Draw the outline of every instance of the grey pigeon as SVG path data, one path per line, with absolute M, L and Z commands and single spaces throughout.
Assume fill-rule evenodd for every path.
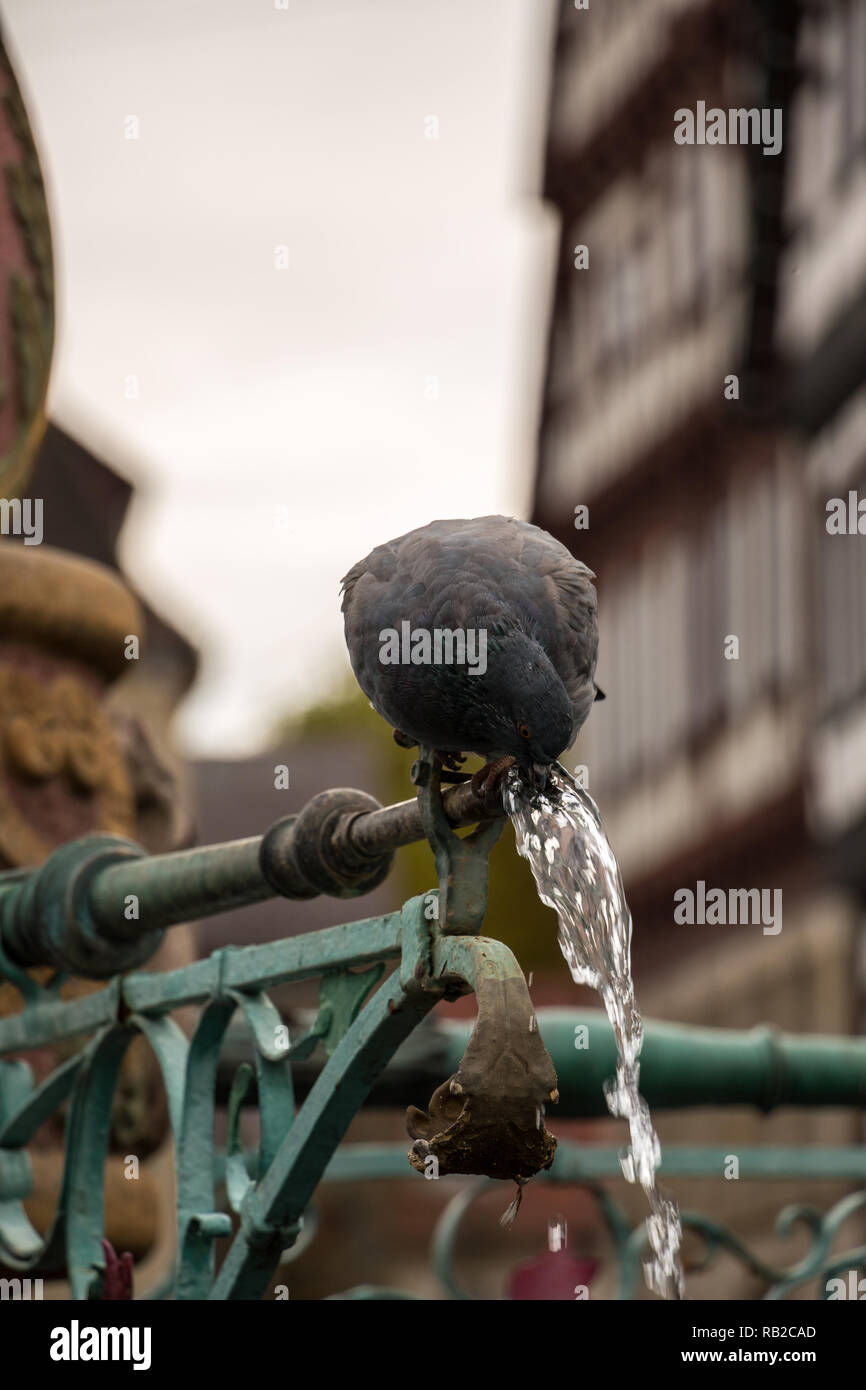
M 600 693 L 594 681 L 598 643 L 597 604 L 593 573 L 547 532 L 522 520 L 495 515 L 472 519 L 438 520 L 379 546 L 351 568 L 342 583 L 345 636 L 355 677 L 375 709 L 394 726 L 394 738 L 405 747 L 423 743 L 434 749 L 446 767 L 453 768 L 469 750 L 489 760 L 474 780 L 477 787 L 515 762 L 526 770 L 532 786 L 545 786 L 548 768 L 571 743 Z M 454 633 L 465 634 L 464 661 L 454 643 Z M 436 648 L 435 631 L 446 634 Z

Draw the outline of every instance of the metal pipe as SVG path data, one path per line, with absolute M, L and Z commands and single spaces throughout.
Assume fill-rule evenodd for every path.
M 785 1035 L 767 1027 L 742 1030 L 690 1026 L 645 1019 L 640 1082 L 641 1093 L 654 1111 L 700 1107 L 752 1106 L 764 1112 L 785 1107 L 861 1107 L 866 1105 L 866 1038 Z M 616 1073 L 617 1049 L 612 1027 L 602 1010 L 546 1007 L 537 1009 L 538 1030 L 556 1069 L 559 1101 L 547 1110 L 550 1120 L 609 1116 L 604 1093 L 604 1082 Z M 419 1028 L 378 1077 L 370 1096 L 371 1105 L 404 1107 L 415 1104 L 460 1067 L 476 1022 L 438 1019 Z M 254 1056 L 248 1039 L 238 1028 L 227 1041 L 218 1069 L 217 1092 L 224 1104 L 238 1064 Z M 323 1065 L 317 1060 L 292 1062 L 296 1098 L 300 1102 L 315 1083 Z
M 410 844 L 425 838 L 420 807 L 417 797 L 386 808 L 359 816 L 347 831 L 352 845 L 358 853 L 369 857 Z M 505 814 L 502 810 L 491 812 L 481 795 L 473 790 L 471 782 L 466 782 L 444 789 L 442 799 L 446 817 L 453 829 L 475 824 L 481 820 L 499 818 Z
M 368 892 L 386 876 L 394 849 L 426 838 L 417 798 L 383 808 L 362 793 L 338 790 L 316 796 L 298 815 L 278 821 L 262 836 L 136 860 L 105 869 L 91 884 L 90 903 L 94 921 L 113 936 L 133 936 L 135 925 L 124 918 L 123 905 L 131 894 L 138 900 L 139 921 L 152 930 L 281 896 L 303 900 L 327 891 L 339 896 L 358 896 L 353 884 Z M 483 814 L 491 815 L 469 781 L 446 789 L 442 802 L 450 825 L 458 827 L 475 824 Z M 376 809 L 357 809 L 371 803 Z
M 258 858 L 263 837 L 255 837 L 175 853 L 146 857 L 107 868 L 91 881 L 90 911 L 100 929 L 115 939 L 128 939 L 146 923 L 148 929 L 161 928 L 264 901 L 277 895 L 262 874 Z M 124 904 L 131 897 L 136 900 L 137 919 L 130 920 L 124 916 Z M 309 896 L 299 879 L 297 897 Z
M 93 978 L 106 978 L 142 963 L 154 952 L 165 927 L 277 897 L 303 900 L 324 893 L 339 897 L 355 897 L 372 890 L 388 876 L 395 848 L 426 838 L 417 799 L 384 808 L 363 792 L 334 788 L 311 799 L 298 814 L 279 820 L 262 836 L 149 857 L 140 847 L 118 837 L 92 836 L 64 844 L 37 871 L 0 876 L 0 947 L 14 967 L 47 964 Z M 500 808 L 492 810 L 468 782 L 446 788 L 442 800 L 448 822 L 456 828 L 504 814 Z

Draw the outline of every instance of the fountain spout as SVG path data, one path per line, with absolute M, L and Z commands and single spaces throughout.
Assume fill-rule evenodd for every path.
M 453 834 L 443 807 L 437 765 L 425 749 L 413 770 L 424 827 L 435 855 L 440 885 L 435 910 L 440 929 L 431 939 L 432 978 L 447 996 L 473 987 L 478 1001 L 478 1017 L 458 1070 L 435 1090 L 426 1112 L 412 1105 L 407 1112 L 407 1129 L 414 1142 L 408 1159 L 420 1172 L 453 1173 L 479 1174 L 522 1182 L 552 1164 L 557 1143 L 544 1124 L 545 1104 L 558 1099 L 556 1071 L 541 1038 L 524 976 L 515 958 L 502 944 L 477 935 L 486 909 L 488 855 L 503 826 L 502 818 L 482 822 L 473 834 L 462 839 Z

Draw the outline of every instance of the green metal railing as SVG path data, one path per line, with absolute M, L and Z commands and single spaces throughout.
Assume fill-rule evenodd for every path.
M 487 859 L 504 819 L 465 783 L 442 792 L 431 756 L 425 749 L 413 770 L 418 799 L 384 809 L 361 792 L 327 791 L 260 837 L 157 857 L 117 837 L 93 836 L 64 845 L 39 869 L 0 875 L 0 974 L 21 991 L 23 1012 L 0 1020 L 0 1057 L 90 1035 L 89 1041 L 37 1086 L 21 1058 L 0 1061 L 0 1263 L 19 1271 L 67 1268 L 73 1298 L 99 1297 L 105 1280 L 103 1182 L 118 1069 L 133 1037 L 145 1036 L 162 1070 L 174 1139 L 177 1177 L 177 1260 L 172 1292 L 177 1299 L 261 1298 L 277 1267 L 309 1240 L 303 1223 L 318 1183 L 367 1177 L 480 1175 L 446 1210 L 435 1243 L 436 1266 L 447 1294 L 464 1297 L 450 1267 L 459 1225 L 472 1200 L 496 1179 L 578 1182 L 596 1193 L 620 1260 L 620 1297 L 633 1296 L 646 1232 L 630 1228 L 600 1180 L 620 1171 L 612 1152 L 556 1143 L 543 1118 L 551 1102 L 562 1115 L 606 1115 L 602 1084 L 615 1071 L 615 1048 L 608 1022 L 597 1012 L 546 1010 L 536 1017 L 520 967 L 504 943 L 479 935 L 486 905 Z M 735 1104 L 861 1107 L 866 1101 L 866 1041 L 649 1025 L 642 1055 L 642 1091 L 653 1108 Z M 435 855 L 439 887 L 392 913 L 262 945 L 226 948 L 185 968 L 163 973 L 141 972 L 170 925 L 273 897 L 358 896 L 383 882 L 397 847 L 427 836 Z M 414 1066 L 412 1087 L 435 1085 L 428 1112 L 409 1104 L 410 1150 L 338 1145 L 358 1108 L 401 1074 L 399 1050 L 437 1002 L 470 992 L 477 996 L 477 1023 L 439 1027 L 435 1067 Z M 831 1254 L 839 1227 L 866 1202 L 858 1192 L 826 1214 L 794 1213 L 813 1233 L 811 1254 L 787 1272 L 767 1267 L 728 1233 L 697 1216 L 685 1218 L 713 1250 L 725 1246 L 763 1278 L 774 1298 L 813 1278 L 864 1265 L 864 1249 Z M 55 1220 L 44 1238 L 31 1225 L 22 1206 L 33 1185 L 26 1147 L 41 1125 L 67 1103 L 65 1165 Z M 866 1178 L 862 1149 L 790 1152 L 778 1149 L 740 1153 L 743 1174 Z M 237 1013 L 247 1031 L 251 1061 L 235 1068 L 228 1098 L 229 1143 L 225 1156 L 211 1148 L 221 1055 Z M 266 990 L 319 977 L 319 1012 L 302 1036 L 292 1040 Z M 725 1156 L 707 1148 L 667 1150 L 663 1171 L 719 1176 Z M 255 1084 L 261 1136 L 254 1155 L 241 1152 L 238 1116 Z M 85 998 L 62 1001 L 58 990 L 70 974 L 109 982 Z M 170 1014 L 185 1005 L 200 1006 L 198 1025 L 189 1041 Z M 36 983 L 28 967 L 54 966 L 49 984 Z M 306 1095 L 298 1106 L 294 1078 L 306 1074 Z M 230 1242 L 216 1273 L 215 1241 Z M 310 1071 L 316 1048 L 327 1056 L 321 1070 Z M 458 838 L 453 827 L 478 824 L 473 834 Z

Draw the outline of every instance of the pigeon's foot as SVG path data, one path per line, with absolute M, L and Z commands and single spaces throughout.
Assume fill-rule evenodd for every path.
M 466 755 L 461 753 L 454 753 L 434 748 L 433 753 L 434 758 L 439 764 L 441 769 L 440 780 L 451 783 L 458 783 L 470 780 L 469 774 L 459 771 L 460 766 L 466 759 Z
M 469 780 L 469 774 L 457 770 L 466 759 L 466 755 L 433 748 L 432 753 L 433 759 L 440 769 L 440 781 L 448 783 L 457 783 Z M 418 746 L 417 741 L 396 728 L 393 731 L 393 739 L 398 746 L 409 749 Z
M 507 772 L 517 761 L 511 754 L 491 761 L 472 775 L 471 779 L 473 791 L 482 798 L 485 803 L 492 808 L 500 809 L 502 783 Z
M 445 768 L 452 770 L 457 770 L 466 760 L 466 755 L 461 753 L 456 753 L 435 749 L 433 751 L 434 755 Z

